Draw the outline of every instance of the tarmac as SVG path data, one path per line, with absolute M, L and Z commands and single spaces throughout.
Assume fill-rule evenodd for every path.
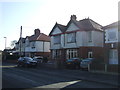
M 65 71 L 74 73 L 72 77 L 75 78 L 86 81 L 90 81 L 98 83 L 102 83 L 111 85 L 115 86 L 119 88 L 120 86 L 120 80 L 119 76 L 120 74 L 116 73 L 107 72 L 95 71 L 90 71 L 76 70 L 61 69 L 57 69 L 55 70 L 67 70 Z M 54 63 L 45 63 L 41 65 L 40 68 L 42 68 L 55 69 L 55 66 L 54 68 Z M 7 61 L 4 63 L 16 64 L 16 61 L 11 61 L 7 62 Z M 39 69 L 39 66 L 38 67 Z

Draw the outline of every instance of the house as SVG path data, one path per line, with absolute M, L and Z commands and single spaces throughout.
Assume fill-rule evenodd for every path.
M 23 56 L 25 52 L 25 38 L 22 37 L 20 38 L 19 39 L 15 46 L 16 51 L 16 55 L 17 54 L 21 56 Z
M 26 38 L 22 38 L 21 40 L 22 40 L 21 48 L 21 52 L 24 52 L 21 54 L 24 54 L 24 56 L 28 56 L 32 57 L 37 56 L 43 56 L 48 57 L 50 53 L 50 49 L 49 51 L 50 47 L 50 37 L 42 33 L 41 33 L 39 29 L 35 29 L 34 32 L 34 34 L 30 36 L 26 36 Z M 19 49 L 16 50 L 20 51 L 20 41 L 17 42 L 19 43 L 15 46 Z
M 49 56 L 50 52 L 49 48 L 50 50 L 50 37 L 42 33 L 41 33 L 39 29 L 35 29 L 34 33 L 35 34 L 31 36 L 27 36 L 25 42 L 25 46 L 26 44 L 25 49 L 25 55 L 28 56 L 32 56 L 30 57 L 37 56 Z
M 88 18 L 81 20 L 78 21 L 76 15 L 71 15 L 70 20 L 66 26 L 56 23 L 52 30 L 51 31 L 49 35 L 50 35 L 51 39 L 51 47 L 50 47 L 52 59 L 54 60 L 58 60 L 62 62 L 63 62 L 67 59 L 74 58 L 72 57 L 87 58 L 93 58 L 91 57 L 98 59 L 102 61 L 104 56 L 103 54 L 104 36 L 104 32 L 101 25 L 97 23 L 91 19 Z
M 103 27 L 103 28 L 105 32 L 105 45 L 104 43 L 105 51 L 105 55 L 104 59 L 105 57 L 105 62 L 110 65 L 116 65 L 120 64 L 118 63 L 120 59 L 120 29 L 119 31 L 118 26 L 120 26 L 120 24 L 117 23 L 119 22 L 115 22 L 113 23 L 108 25 Z

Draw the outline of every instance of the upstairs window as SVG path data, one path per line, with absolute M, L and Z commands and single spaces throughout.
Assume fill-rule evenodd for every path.
M 89 40 L 87 41 L 92 42 L 92 32 L 90 31 L 89 30 L 88 35 Z
M 30 44 L 29 39 L 28 41 L 27 39 L 25 44 L 27 48 L 28 46 L 29 48 Z
M 35 42 L 31 42 L 31 47 L 34 48 L 35 48 Z
M 76 33 L 70 33 L 68 34 L 67 35 L 67 42 L 70 43 L 75 43 L 76 41 Z
M 112 31 L 110 32 L 108 32 L 108 41 L 112 41 L 117 40 L 117 37 L 116 32 Z
M 54 36 L 54 44 L 60 44 L 61 40 L 61 35 L 56 35 L 58 36 Z

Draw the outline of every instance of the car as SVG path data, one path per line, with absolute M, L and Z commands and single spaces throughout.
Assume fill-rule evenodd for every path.
M 70 58 L 72 59 L 67 59 L 66 62 L 66 68 L 79 69 L 80 67 L 80 65 L 81 59 L 77 58 Z
M 43 63 L 43 57 L 39 56 L 40 57 L 34 57 L 33 60 L 37 61 L 39 63 Z
M 93 58 L 85 58 L 87 59 L 83 59 L 80 64 L 80 68 L 83 69 L 88 70 L 88 65 L 92 63 L 95 59 Z
M 20 57 L 17 62 L 17 66 L 19 67 L 23 66 L 24 67 L 33 67 L 31 66 L 36 67 L 37 65 L 37 61 L 34 60 L 30 57 Z

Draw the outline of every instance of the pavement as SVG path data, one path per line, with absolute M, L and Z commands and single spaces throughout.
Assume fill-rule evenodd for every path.
M 105 72 L 104 73 L 102 72 L 98 72 L 100 71 L 96 72 L 93 71 L 89 72 L 89 71 L 75 70 L 61 69 L 56 69 L 57 70 L 61 71 L 64 70 L 67 72 L 72 72 L 73 74 L 72 73 L 72 78 L 76 78 L 77 79 L 86 81 L 90 81 L 98 83 L 102 83 L 114 86 L 119 87 L 120 87 L 119 76 L 119 74 L 113 74 Z M 53 66 L 53 64 L 51 63 L 46 64 L 48 63 L 41 65 L 40 68 L 47 68 L 53 70 L 51 69 L 55 69 Z M 17 64 L 15 63 L 10 62 L 8 63 L 12 65 L 13 64 Z M 4 63 L 3 64 L 4 66 Z

